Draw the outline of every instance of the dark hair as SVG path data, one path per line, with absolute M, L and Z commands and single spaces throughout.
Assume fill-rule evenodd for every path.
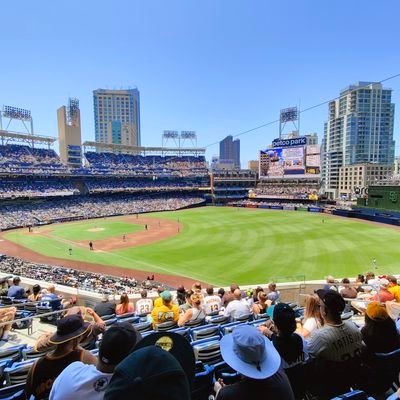
M 185 302 L 185 290 L 184 286 L 179 286 L 177 289 L 176 293 L 176 297 L 178 304 L 179 305 L 183 305 Z
M 194 292 L 191 290 L 189 290 L 185 292 L 185 299 L 190 299 L 191 296 Z
M 211 296 L 212 295 L 214 294 L 214 290 L 212 286 L 208 286 L 206 289 L 206 293 Z
M 361 283 L 364 283 L 365 282 L 365 278 L 363 274 L 359 274 L 358 273 L 357 278 Z
M 379 352 L 380 353 L 388 353 L 400 347 L 400 338 L 396 326 L 395 322 L 390 318 L 383 320 L 378 321 L 370 319 L 366 313 L 365 318 L 365 325 L 361 330 L 362 338 L 367 347 L 368 350 L 373 353 Z
M 22 280 L 18 277 L 14 277 L 13 280 L 13 284 L 17 284 Z
M 34 286 L 33 284 L 32 290 L 34 295 L 38 294 L 41 290 L 41 286 L 39 284 L 35 284 Z
M 221 287 L 218 291 L 218 295 L 221 297 L 224 296 L 225 292 L 226 291 L 222 288 Z
M 351 281 L 347 278 L 343 278 L 342 281 L 343 284 L 349 284 L 350 282 Z

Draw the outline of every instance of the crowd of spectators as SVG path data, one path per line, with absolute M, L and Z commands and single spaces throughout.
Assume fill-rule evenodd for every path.
M 4 199 L 26 197 L 30 198 L 52 196 L 66 196 L 79 194 L 79 190 L 75 188 L 73 184 L 66 180 L 60 180 L 48 178 L 39 180 L 15 179 L 9 179 L 5 178 L 0 181 L 0 199 Z
M 28 146 L 8 144 L 8 145 L 0 145 L 0 172 L 6 173 L 29 174 L 58 175 L 70 173 L 68 167 L 61 163 L 60 159 L 53 149 L 33 148 Z
M 123 179 L 114 177 L 113 179 L 108 178 L 106 179 L 94 179 L 89 178 L 85 179 L 85 183 L 90 193 L 117 192 L 131 192 L 147 190 L 148 191 L 155 191 L 159 192 L 174 189 L 192 189 L 197 188 L 200 186 L 204 186 L 204 182 L 196 180 L 176 179 L 156 179 L 134 178 L 123 178 Z
M 116 175 L 123 176 L 128 175 L 151 176 L 171 176 L 178 177 L 201 176 L 207 175 L 207 168 L 204 156 L 147 156 L 127 154 L 119 154 L 103 152 L 86 152 L 85 157 L 89 164 L 87 172 L 91 174 L 110 175 Z
M 228 203 L 228 205 L 233 206 L 240 206 L 244 207 L 249 206 L 258 206 L 277 207 L 281 207 L 286 210 L 293 210 L 296 208 L 300 208 L 307 207 L 310 205 L 309 204 L 297 202 L 289 202 L 291 203 L 275 201 L 274 202 L 262 201 L 255 201 L 250 199 L 246 199 L 244 200 L 239 200 L 233 201 Z
M 39 282 L 46 282 L 99 293 L 118 294 L 125 293 L 130 294 L 139 292 L 141 288 L 145 287 L 150 290 L 157 286 L 157 282 L 150 279 L 139 281 L 137 279 L 126 277 L 118 277 L 89 272 L 47 264 L 30 262 L 17 258 L 4 255 L 0 255 L 0 271 L 11 276 L 20 276 L 32 279 Z M 1 295 L 10 295 L 8 285 L 8 280 L 3 278 L 0 282 L 2 282 Z M 28 292 L 25 297 L 30 293 Z
M 319 185 L 314 183 L 289 183 L 285 184 L 281 182 L 279 183 L 266 183 L 265 182 L 258 184 L 255 190 L 256 196 L 274 198 L 306 199 L 308 199 L 310 195 L 317 195 L 319 190 Z
M 388 302 L 398 303 L 393 299 L 385 302 L 379 299 L 371 299 L 365 308 L 362 326 L 345 317 L 347 297 L 365 291 L 369 284 L 377 289 L 386 285 L 396 300 L 395 293 L 400 294 L 397 278 L 389 276 L 375 278 L 372 273 L 367 273 L 365 278 L 360 274 L 353 283 L 346 277 L 339 282 L 328 276 L 325 286 L 306 296 L 305 311 L 283 302 L 276 284 L 270 282 L 266 288 L 258 287 L 251 291 L 244 291 L 235 283 L 227 290 L 208 287 L 204 290 L 198 281 L 189 288 L 179 287 L 175 296 L 162 285 L 157 288 L 159 296 L 153 300 L 147 298 L 147 290 L 141 289 L 141 298 L 134 306 L 127 295 L 128 286 L 123 278 L 117 283 L 121 292 L 120 304 L 116 305 L 105 296 L 95 308 L 77 307 L 69 308 L 59 321 L 56 332 L 45 333 L 38 338 L 34 349 L 48 352 L 36 361 L 28 374 L 26 392 L 40 397 L 50 395 L 50 399 L 62 399 L 73 394 L 78 398 L 84 393 L 94 399 L 115 399 L 131 395 L 140 376 L 140 384 L 136 388 L 149 398 L 162 398 L 158 384 L 148 385 L 146 376 L 157 376 L 157 383 L 164 382 L 162 395 L 168 387 L 168 393 L 175 399 L 190 399 L 190 382 L 194 380 L 195 358 L 194 343 L 179 335 L 166 331 L 146 334 L 145 338 L 135 329 L 142 324 L 131 324 L 122 319 L 107 329 L 101 311 L 111 309 L 121 318 L 134 312 L 141 317 L 145 314 L 156 330 L 161 324 L 170 323 L 171 327 L 182 326 L 224 316 L 237 322 L 233 330 L 209 339 L 219 341 L 220 357 L 234 370 L 229 375 L 230 383 L 218 378 L 214 386 L 216 400 L 238 400 L 262 393 L 267 397 L 291 400 L 312 397 L 319 398 L 332 398 L 344 393 L 351 387 L 362 389 L 372 395 L 382 394 L 392 378 L 375 358 L 383 353 L 388 357 L 400 351 L 400 338 L 395 321 L 398 316 L 393 317 L 388 311 Z M 86 274 L 87 281 L 100 283 L 96 290 L 108 291 L 101 284 L 115 278 Z M 98 340 L 101 334 L 98 352 L 89 352 L 89 344 Z M 72 276 L 74 281 L 84 273 L 66 271 L 67 280 Z M 19 281 L 14 279 L 10 290 L 19 294 Z M 393 362 L 389 369 L 398 373 L 393 379 L 398 379 L 399 364 Z M 170 352 L 165 352 L 160 344 L 160 334 Z M 57 268 L 53 279 L 65 280 Z M 253 316 L 260 319 L 258 324 L 247 323 Z M 49 275 L 47 270 L 44 275 L 35 275 L 40 279 Z M 146 354 L 152 349 L 160 354 Z M 151 347 L 157 342 L 161 348 Z M 138 289 L 136 280 L 132 289 Z
M 132 194 L 120 194 L 97 197 L 87 196 L 76 196 L 60 199 L 47 200 L 43 202 L 10 204 L 4 203 L 0 205 L 0 230 L 8 229 L 18 227 L 41 225 L 58 221 L 62 221 L 78 219 L 86 219 L 119 215 L 131 214 L 160 211 L 171 211 L 203 203 L 204 199 L 198 196 L 189 194 L 164 195 L 160 194 L 136 196 Z

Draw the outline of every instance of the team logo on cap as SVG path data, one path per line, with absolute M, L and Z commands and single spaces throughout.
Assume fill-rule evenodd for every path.
M 169 352 L 173 347 L 173 339 L 168 336 L 162 336 L 156 341 L 155 345 L 163 349 L 164 350 Z

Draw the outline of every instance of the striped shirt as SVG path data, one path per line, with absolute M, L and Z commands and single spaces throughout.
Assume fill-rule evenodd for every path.
M 345 321 L 338 325 L 325 325 L 321 328 L 314 331 L 308 343 L 308 349 L 309 355 L 313 358 L 318 358 L 330 361 L 335 361 L 337 362 L 346 361 L 360 355 L 362 346 L 362 339 L 361 334 L 357 326 L 352 321 Z

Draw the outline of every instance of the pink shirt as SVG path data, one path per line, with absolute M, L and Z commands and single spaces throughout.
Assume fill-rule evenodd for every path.
M 132 303 L 128 303 L 128 307 L 127 311 L 123 312 L 122 308 L 123 306 L 122 304 L 118 304 L 116 307 L 116 314 L 119 315 L 126 313 L 132 313 L 134 311 L 134 307 Z

